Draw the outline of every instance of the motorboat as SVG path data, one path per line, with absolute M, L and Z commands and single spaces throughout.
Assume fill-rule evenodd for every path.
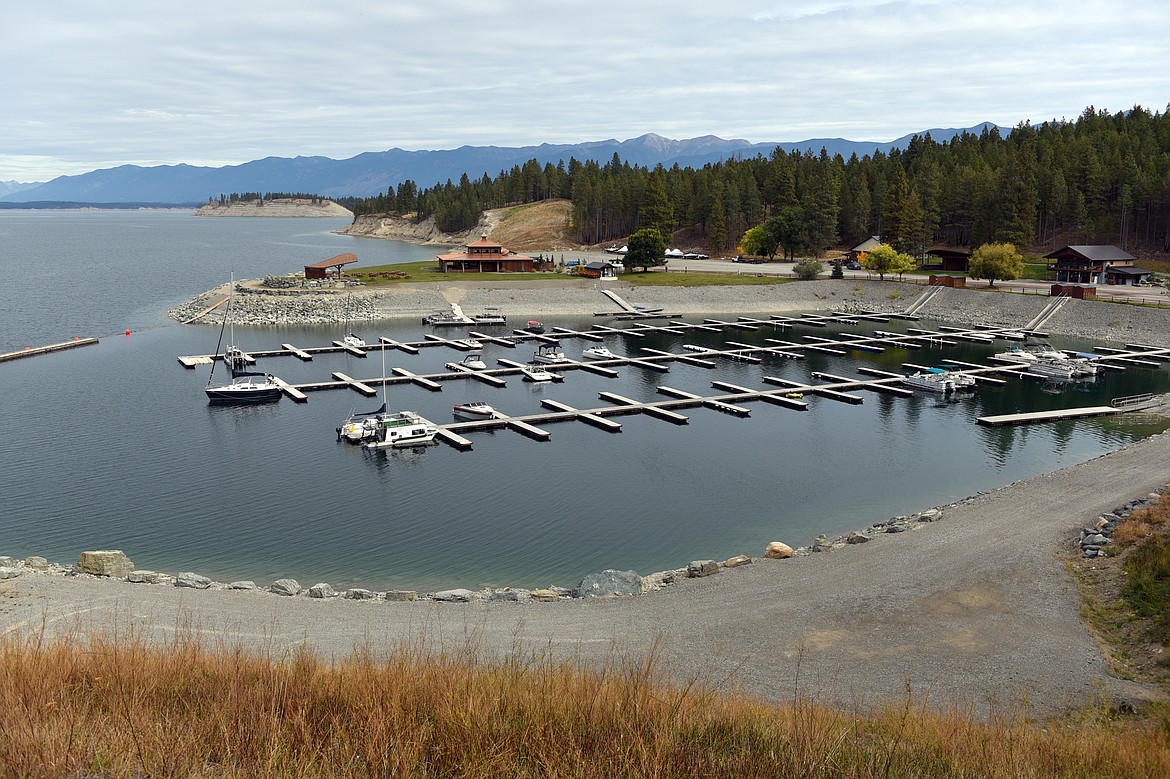
M 466 339 L 455 339 L 449 342 L 453 346 L 467 350 L 480 350 L 483 346 L 481 342 L 472 338 Z
M 497 416 L 497 412 L 490 404 L 480 401 L 474 401 L 472 402 L 457 404 L 453 407 L 453 412 L 455 416 L 467 419 L 492 419 Z
M 478 325 L 483 325 L 487 326 L 494 325 L 505 325 L 507 320 L 505 315 L 496 312 L 489 309 L 487 312 L 480 314 L 472 314 L 471 319 Z
M 349 333 L 343 338 L 343 342 L 346 346 L 356 348 L 363 348 L 367 346 L 366 342 L 354 333 Z
M 1078 367 L 1066 360 L 1045 359 L 1035 361 L 1027 365 L 1026 372 L 1032 374 L 1049 378 L 1066 379 L 1072 379 L 1078 376 Z
M 530 365 L 521 367 L 524 381 L 539 383 L 563 381 L 563 376 L 559 374 L 551 372 L 539 365 Z
M 438 311 L 423 317 L 422 318 L 422 324 L 433 326 L 460 326 L 476 324 L 476 321 L 470 317 L 457 313 L 453 310 L 447 311 Z
M 281 386 L 271 374 L 247 370 L 248 364 L 251 358 L 235 343 L 234 332 L 234 320 L 232 316 L 232 304 L 234 300 L 234 274 L 230 281 L 229 297 L 220 334 L 220 344 L 224 334 L 223 327 L 230 325 L 229 344 L 223 349 L 222 360 L 232 379 L 226 384 L 214 385 L 214 379 L 216 363 L 212 361 L 212 368 L 205 391 L 209 403 L 222 404 L 236 404 L 270 402 L 278 401 L 283 395 Z
M 546 331 L 543 325 L 540 321 L 530 319 L 522 329 L 527 332 L 534 334 L 542 334 Z
M 1028 346 L 1010 346 L 1006 351 L 998 353 L 992 357 L 999 360 L 1031 364 L 1040 360 L 1066 360 L 1070 357 L 1063 352 L 1050 346 L 1037 344 Z
M 938 368 L 929 368 L 901 378 L 901 383 L 913 389 L 944 394 L 944 395 L 971 388 L 975 385 L 975 379 L 969 375 L 953 372 Z
M 582 352 L 583 359 L 594 360 L 601 360 L 622 359 L 617 355 L 603 345 L 586 347 Z
M 486 370 L 488 366 L 482 358 L 481 352 L 471 352 L 464 357 L 464 359 L 458 362 L 446 363 L 445 367 L 450 370 L 455 370 L 466 369 L 479 371 L 480 370 Z
M 377 420 L 372 439 L 364 443 L 368 449 L 399 448 L 432 444 L 439 430 L 436 426 L 412 411 L 400 411 L 382 415 Z
M 533 362 L 537 363 L 550 364 L 565 363 L 568 358 L 558 344 L 541 344 L 534 353 L 533 358 Z

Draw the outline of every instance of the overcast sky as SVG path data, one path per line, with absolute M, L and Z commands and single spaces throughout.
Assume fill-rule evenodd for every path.
M 710 135 L 760 142 L 829 137 L 883 141 L 932 127 L 969 127 L 985 120 L 1005 125 L 1076 117 L 1088 104 L 1117 113 L 1138 104 L 1162 113 L 1170 102 L 1170 4 L 1160 0 L 778 0 L 772 2 L 668 0 L 593 0 L 586 2 L 475 0 L 182 0 L 8 0 L 0 17 L 0 180 L 37 181 L 125 164 L 231 165 L 268 156 L 320 155 L 337 158 L 390 148 L 443 149 L 467 145 L 512 146 L 631 138 L 651 131 L 674 139 Z

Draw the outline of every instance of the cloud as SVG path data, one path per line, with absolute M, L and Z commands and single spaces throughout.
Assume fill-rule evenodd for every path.
M 68 0 L 50 4 L 14 4 L 0 30 L 6 64 L 0 85 L 0 179 L 43 179 L 123 163 L 226 164 L 267 156 L 323 155 L 339 157 L 388 148 L 450 148 L 464 144 L 520 145 L 631 137 L 650 130 L 679 138 L 710 134 L 774 142 L 832 135 L 882 141 L 924 128 L 1076 116 L 1088 104 L 1120 111 L 1138 103 L 1162 110 L 1170 80 L 1156 63 L 1170 62 L 1170 11 L 1144 0 L 962 3 L 952 0 L 775 0 L 771 5 L 735 0 L 714 4 L 597 1 L 589 4 L 448 0 L 388 3 L 296 0 L 186 4 L 164 0 L 96 4 Z

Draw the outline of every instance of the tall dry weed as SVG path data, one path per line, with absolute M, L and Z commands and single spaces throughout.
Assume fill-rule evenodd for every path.
M 940 714 L 908 695 L 900 705 L 869 715 L 826 707 L 800 694 L 785 705 L 771 705 L 741 695 L 719 694 L 699 684 L 675 687 L 659 672 L 654 656 L 615 659 L 607 670 L 595 670 L 517 655 L 499 662 L 464 656 L 431 656 L 410 648 L 383 655 L 368 648 L 330 663 L 303 651 L 280 657 L 224 646 L 211 648 L 184 634 L 164 647 L 151 647 L 138 637 L 85 634 L 47 642 L 36 636 L 0 640 L 0 777 L 440 777 L 894 777 L 1125 777 L 1170 775 L 1170 759 L 1164 737 L 1156 729 L 1091 720 L 1036 726 L 1021 720 L 980 720 L 968 712 Z

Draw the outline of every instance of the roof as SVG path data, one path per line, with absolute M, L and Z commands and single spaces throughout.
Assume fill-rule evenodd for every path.
M 926 254 L 942 258 L 970 258 L 972 252 L 968 249 L 958 247 L 952 248 L 937 247 L 928 250 Z
M 326 260 L 317 263 L 304 265 L 305 268 L 326 269 L 343 266 L 359 261 L 354 253 L 344 253 Z
M 1045 255 L 1045 259 L 1058 259 L 1071 256 L 1076 256 L 1093 262 L 1122 261 L 1134 261 L 1136 257 L 1112 245 L 1069 245 Z
M 605 268 L 612 268 L 614 267 L 613 263 L 606 261 L 594 261 L 585 264 L 584 268 L 595 270 L 601 270 Z
M 876 248 L 882 244 L 879 236 L 871 236 L 857 245 L 852 247 L 850 251 L 858 252 L 859 251 L 866 251 L 870 249 Z
M 1134 276 L 1151 275 L 1152 271 L 1132 266 L 1115 266 L 1104 269 L 1106 273 L 1110 274 Z
M 473 247 L 498 247 L 502 248 L 502 244 L 489 240 L 486 233 L 483 233 L 478 241 L 471 242 L 466 245 L 468 248 Z

